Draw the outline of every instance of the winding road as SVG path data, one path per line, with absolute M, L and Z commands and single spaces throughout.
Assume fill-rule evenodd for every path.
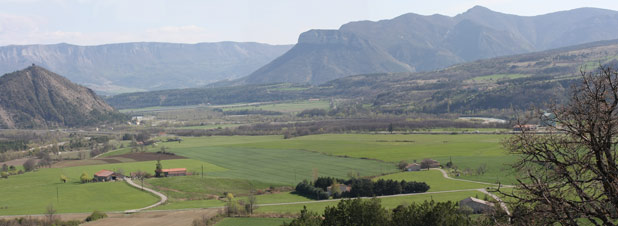
M 124 213 L 133 213 L 140 212 L 140 211 L 156 207 L 166 202 L 168 198 L 163 194 L 152 189 L 140 186 L 135 183 L 128 177 L 127 176 L 124 180 L 130 185 L 137 188 L 151 193 L 159 197 L 160 197 L 160 201 L 152 205 L 143 208 L 128 210 L 124 211 Z

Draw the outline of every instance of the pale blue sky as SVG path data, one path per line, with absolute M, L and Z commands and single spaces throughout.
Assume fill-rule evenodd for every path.
M 618 0 L 309 0 L 305 1 L 285 0 L 0 0 L 0 45 L 19 44 L 46 44 L 63 42 L 84 45 L 140 41 L 151 41 L 189 43 L 225 41 L 250 41 L 274 44 L 294 44 L 300 33 L 310 29 L 335 29 L 349 21 L 389 19 L 410 12 L 424 15 L 439 14 L 454 16 L 476 5 L 484 6 L 499 12 L 528 16 L 583 7 L 592 7 L 618 10 Z

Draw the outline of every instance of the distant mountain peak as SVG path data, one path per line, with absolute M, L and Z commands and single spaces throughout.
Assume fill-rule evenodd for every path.
M 0 76 L 0 128 L 38 128 L 71 127 L 93 125 L 112 119 L 123 119 L 122 115 L 114 112 L 113 108 L 106 103 L 91 90 L 73 83 L 67 79 L 42 67 L 36 65 L 32 65 L 24 69 Z

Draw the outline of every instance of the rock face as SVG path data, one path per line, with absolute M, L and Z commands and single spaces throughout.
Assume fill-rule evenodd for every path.
M 87 86 L 100 93 L 109 94 L 145 90 L 152 90 L 196 87 L 220 80 L 235 79 L 247 75 L 281 55 L 292 47 L 288 45 L 271 45 L 256 43 L 244 43 L 230 42 L 187 44 L 142 42 L 144 43 L 125 43 L 91 46 L 81 46 L 66 44 L 41 45 L 8 46 L 0 47 L 0 74 L 6 73 L 21 69 L 33 64 L 40 65 L 65 76 L 74 82 Z
M 495 12 L 483 7 L 478 6 L 454 17 L 438 15 L 425 16 L 409 13 L 390 20 L 353 22 L 343 25 L 337 30 L 311 30 L 300 35 L 298 44 L 286 53 L 243 79 L 238 80 L 235 84 L 244 84 L 288 82 L 320 84 L 330 80 L 350 75 L 391 72 L 431 71 L 455 64 L 482 59 L 544 50 L 598 41 L 618 38 L 618 29 L 609 29 L 618 27 L 618 11 L 589 8 L 583 8 L 529 17 L 512 15 Z
M 33 65 L 25 69 L 0 76 L 0 128 L 38 128 L 73 127 L 91 125 L 124 117 L 118 113 L 115 113 L 113 108 L 106 103 L 91 90 L 87 88 L 73 83 L 61 76 L 38 66 Z

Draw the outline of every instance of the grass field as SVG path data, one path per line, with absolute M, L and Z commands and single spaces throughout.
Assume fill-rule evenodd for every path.
M 481 175 L 462 175 L 461 178 L 494 183 L 498 181 L 509 184 L 514 182 L 512 171 L 508 164 L 514 162 L 518 157 L 509 155 L 503 150 L 500 142 L 509 135 L 460 134 L 450 135 L 414 134 L 412 135 L 386 134 L 327 134 L 298 137 L 286 140 L 253 138 L 254 142 L 247 141 L 226 145 L 230 147 L 288 150 L 305 150 L 339 156 L 348 156 L 358 158 L 365 158 L 376 159 L 388 162 L 396 163 L 402 160 L 409 162 L 420 161 L 425 158 L 433 158 L 444 164 L 451 159 L 460 170 L 469 169 L 474 170 L 485 163 L 488 172 Z
M 299 112 L 308 109 L 318 108 L 321 109 L 328 109 L 330 102 L 321 100 L 317 101 L 306 101 L 300 101 L 280 103 L 262 104 L 258 105 L 246 106 L 231 107 L 221 108 L 225 111 L 236 110 L 243 110 L 247 109 L 249 110 L 254 109 L 258 109 L 270 111 L 275 111 L 287 113 L 295 112 Z
M 483 193 L 475 191 L 461 191 L 463 192 L 458 192 L 435 194 L 422 194 L 409 196 L 391 197 L 380 198 L 382 205 L 386 208 L 391 209 L 396 207 L 399 205 L 407 205 L 416 202 L 420 202 L 432 200 L 441 202 L 450 201 L 457 202 L 465 198 L 478 196 L 479 197 L 483 197 Z M 336 206 L 338 202 L 337 200 L 331 200 L 333 201 L 299 204 L 280 205 L 272 206 L 263 206 L 258 208 L 255 212 L 262 213 L 300 213 L 304 205 L 309 210 L 320 213 L 322 213 L 327 206 Z
M 209 200 L 193 200 L 178 202 L 173 202 L 167 203 L 161 206 L 154 208 L 156 210 L 187 209 L 188 208 L 201 208 L 220 207 L 225 205 L 225 202 L 219 200 L 211 199 Z M 281 193 L 258 195 L 256 197 L 257 203 L 260 204 L 285 203 L 296 202 L 314 201 L 299 195 L 292 194 L 289 192 L 281 192 Z M 246 201 L 247 197 L 237 197 L 237 199 L 241 199 Z
M 289 222 L 293 219 L 281 218 L 226 218 L 215 225 L 217 226 L 271 226 L 277 226 L 281 225 L 285 222 Z
M 376 178 L 374 180 L 381 179 L 390 179 L 399 181 L 403 180 L 408 181 L 413 181 L 426 182 L 430 186 L 430 190 L 427 192 L 442 191 L 453 190 L 470 189 L 481 188 L 485 188 L 488 186 L 483 184 L 470 182 L 460 181 L 448 179 L 443 177 L 441 172 L 436 170 L 431 170 L 427 171 L 423 170 L 424 171 L 408 172 L 404 172 L 387 175 Z
M 143 207 L 155 203 L 158 199 L 150 194 L 131 187 L 123 182 L 88 183 L 84 184 L 79 183 L 79 178 L 83 171 L 91 177 L 96 172 L 102 169 L 116 170 L 123 169 L 126 174 L 140 170 L 154 173 L 155 161 L 147 161 L 145 162 L 138 162 L 82 166 L 63 168 L 44 168 L 21 175 L 12 176 L 7 179 L 0 180 L 2 191 L 0 198 L 0 208 L 0 215 L 29 214 L 39 214 L 44 213 L 47 206 L 52 203 L 59 213 L 76 212 L 90 212 L 94 210 L 109 211 L 120 211 Z M 162 160 L 163 168 L 174 168 L 183 167 L 196 172 L 204 165 L 205 171 L 221 171 L 226 169 L 207 163 L 189 159 L 177 159 L 173 160 Z M 59 179 L 61 174 L 69 177 L 69 182 L 61 183 Z
M 256 189 L 265 189 L 271 186 L 277 186 L 277 184 L 265 183 L 260 181 L 228 178 L 203 178 L 200 176 L 186 176 L 182 177 L 154 178 L 145 181 L 157 190 L 165 192 L 171 199 L 184 200 L 207 199 L 209 194 L 214 195 L 222 196 L 224 192 L 230 192 L 237 196 L 244 196 L 248 195 L 251 188 Z
M 290 185 L 294 186 L 299 182 L 305 179 L 311 179 L 315 169 L 319 176 L 330 176 L 340 178 L 348 178 L 350 174 L 357 174 L 361 176 L 370 176 L 388 173 L 396 172 L 397 170 L 394 164 L 371 160 L 337 157 L 295 149 L 275 148 L 258 148 L 235 146 L 230 144 L 258 144 L 262 142 L 280 142 L 285 141 L 279 136 L 269 136 L 239 137 L 234 136 L 230 137 L 213 137 L 187 138 L 181 143 L 169 143 L 170 152 L 193 159 L 205 161 L 230 170 L 205 173 L 211 177 L 257 180 L 266 183 Z

